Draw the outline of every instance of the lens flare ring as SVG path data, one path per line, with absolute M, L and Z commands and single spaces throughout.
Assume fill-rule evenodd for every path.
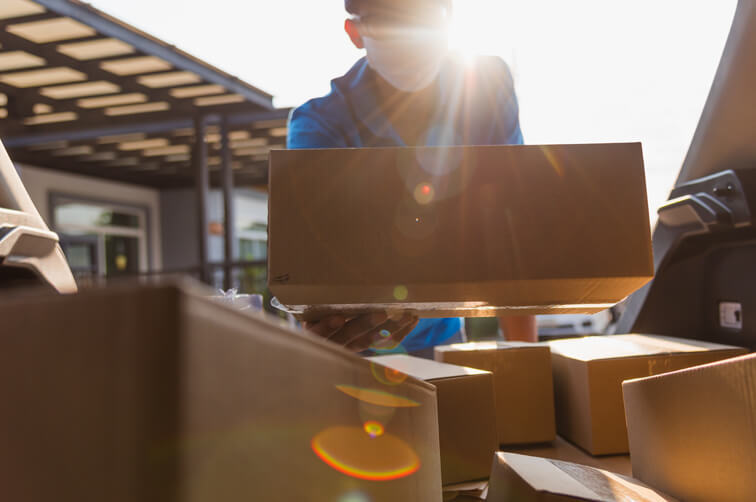
M 372 438 L 376 438 L 382 436 L 384 433 L 384 428 L 382 424 L 376 421 L 367 421 L 364 425 L 364 429 L 367 434 Z
M 339 472 L 354 478 L 372 481 L 389 481 L 406 477 L 417 472 L 421 464 L 416 452 L 404 441 L 388 433 L 374 439 L 366 435 L 362 429 L 356 427 L 336 426 L 322 431 L 313 438 L 310 445 L 315 455 L 330 467 Z

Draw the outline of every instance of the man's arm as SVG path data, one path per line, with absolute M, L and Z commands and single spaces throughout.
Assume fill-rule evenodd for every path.
M 317 106 L 313 100 L 293 110 L 289 118 L 287 141 L 287 148 L 292 149 L 339 148 L 347 147 L 347 139 L 339 131 L 337 126 L 327 120 L 328 114 Z
M 383 344 L 398 344 L 414 328 L 418 321 L 416 317 L 408 315 L 392 318 L 380 313 L 348 318 L 338 315 L 329 316 L 316 321 L 305 323 L 305 328 L 311 332 L 353 351 L 358 352 Z M 339 148 L 348 147 L 348 140 L 339 130 L 338 126 L 326 118 L 334 115 L 319 108 L 317 100 L 313 100 L 294 110 L 290 115 L 287 140 L 287 147 L 291 149 L 324 148 Z M 389 333 L 388 337 L 381 335 L 380 332 Z
M 507 316 L 499 317 L 499 324 L 505 340 L 510 341 L 533 342 L 538 342 L 538 338 L 536 316 L 532 315 L 525 315 L 523 316 Z

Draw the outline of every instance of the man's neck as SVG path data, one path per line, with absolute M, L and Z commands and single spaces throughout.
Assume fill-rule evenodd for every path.
M 399 135 L 408 146 L 419 145 L 423 144 L 424 137 L 437 106 L 438 87 L 436 82 L 421 90 L 412 92 L 406 92 L 395 88 L 376 73 L 376 84 L 380 105 L 384 114 L 392 124 Z

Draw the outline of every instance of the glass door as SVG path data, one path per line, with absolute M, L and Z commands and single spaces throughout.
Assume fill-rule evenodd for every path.
M 117 276 L 134 275 L 148 270 L 147 238 L 146 222 L 147 218 L 145 209 L 114 204 L 89 202 L 66 197 L 56 197 L 53 201 L 53 226 L 60 237 L 63 250 L 77 278 L 113 277 Z

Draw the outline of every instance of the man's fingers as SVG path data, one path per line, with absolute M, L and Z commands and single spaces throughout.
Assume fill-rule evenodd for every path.
M 305 328 L 311 332 L 321 337 L 328 338 L 342 328 L 346 324 L 347 320 L 342 316 L 335 315 L 337 316 L 330 316 L 314 322 L 305 322 Z
M 414 316 L 406 315 L 402 317 L 394 320 L 390 319 L 377 326 L 372 330 L 354 337 L 343 345 L 348 349 L 357 352 L 371 348 L 393 348 L 416 326 L 417 320 Z
M 387 315 L 383 313 L 373 313 L 360 316 L 353 319 L 348 322 L 340 329 L 334 332 L 328 337 L 329 341 L 342 345 L 346 345 L 349 341 L 357 337 L 372 331 L 379 325 L 386 321 Z

